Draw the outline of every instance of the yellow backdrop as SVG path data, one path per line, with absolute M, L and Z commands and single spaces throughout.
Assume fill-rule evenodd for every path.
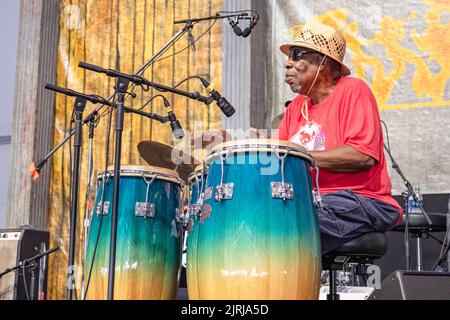
M 61 6 L 57 85 L 90 94 L 97 94 L 107 98 L 113 91 L 114 81 L 108 77 L 78 68 L 79 61 L 84 61 L 107 68 L 113 68 L 129 74 L 136 71 L 183 26 L 172 24 L 175 19 L 210 16 L 221 10 L 223 0 L 63 0 Z M 50 258 L 48 290 L 50 299 L 65 299 L 69 236 L 70 186 L 70 163 L 72 155 L 68 142 L 61 151 L 55 154 L 52 166 L 51 195 L 51 209 L 49 217 L 49 224 L 51 235 L 51 246 L 60 245 L 60 250 Z M 151 81 L 171 86 L 192 75 L 203 75 L 212 79 L 217 87 L 221 88 L 221 22 L 217 22 L 195 45 L 195 50 L 191 48 L 157 62 L 146 70 L 144 76 Z M 146 164 L 140 157 L 136 147 L 140 141 L 151 140 L 168 143 L 172 142 L 170 127 L 133 115 L 126 114 L 124 124 L 122 158 L 122 164 Z M 201 130 L 220 127 L 221 115 L 217 108 L 211 108 L 186 98 L 167 94 L 184 129 L 192 131 L 194 127 Z M 87 128 L 84 128 L 83 135 L 80 199 L 77 223 L 77 247 L 76 264 L 81 267 L 83 243 L 83 223 L 87 177 Z M 58 143 L 70 129 L 74 99 L 58 94 L 56 99 L 54 143 Z M 95 172 L 103 170 L 106 158 L 105 149 L 107 132 L 108 114 L 104 113 L 95 132 L 93 190 L 95 182 Z M 127 106 L 138 108 L 157 92 L 136 89 L 137 98 L 126 102 Z M 189 91 L 198 91 L 206 96 L 199 81 L 192 80 L 179 87 Z M 169 56 L 189 46 L 186 35 L 163 56 Z M 195 25 L 192 33 L 195 39 L 210 28 L 209 21 Z M 157 99 L 144 110 L 165 114 L 161 101 Z M 114 117 L 113 120 L 108 163 L 112 164 L 114 139 Z M 84 115 L 88 114 L 97 106 L 88 104 Z M 80 277 L 76 277 L 78 289 L 80 284 Z

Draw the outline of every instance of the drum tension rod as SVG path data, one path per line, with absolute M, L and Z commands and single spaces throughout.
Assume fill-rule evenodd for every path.
M 285 182 L 285 160 L 288 154 L 289 154 L 289 150 L 287 150 L 282 156 L 278 151 L 274 150 L 274 152 L 279 160 L 281 161 L 281 182 L 271 182 L 271 189 L 272 197 L 276 199 L 283 199 L 284 201 L 287 199 L 292 200 L 293 198 L 293 185 Z
M 145 202 L 136 202 L 135 205 L 135 216 L 147 218 L 154 218 L 155 216 L 155 204 L 151 203 L 148 202 L 150 187 L 153 182 L 157 177 L 157 175 L 153 176 L 150 181 L 147 180 L 144 174 L 145 173 L 142 173 L 142 177 L 147 186 L 146 191 L 146 193 Z
M 216 185 L 215 201 L 228 200 L 232 199 L 233 195 L 234 187 L 234 183 L 229 183 L 225 184 L 223 183 L 224 173 L 224 162 L 227 158 L 230 150 L 226 150 L 224 153 L 220 154 L 221 166 L 221 176 L 220 183 L 217 187 Z

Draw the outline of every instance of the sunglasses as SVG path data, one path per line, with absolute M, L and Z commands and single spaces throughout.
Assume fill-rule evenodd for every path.
M 307 51 L 302 48 L 293 48 L 289 53 L 288 58 L 296 62 L 302 59 L 304 55 L 309 54 L 315 54 L 315 52 L 309 51 Z

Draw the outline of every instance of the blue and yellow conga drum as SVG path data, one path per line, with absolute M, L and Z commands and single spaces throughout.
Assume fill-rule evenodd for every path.
M 292 143 L 265 139 L 226 142 L 215 147 L 205 160 L 208 172 L 202 198 L 203 207 L 198 219 L 194 221 L 193 231 L 188 236 L 187 258 L 188 296 L 192 299 L 318 299 L 321 267 L 320 233 L 317 215 L 313 200 L 313 190 L 309 168 L 313 161 L 301 146 Z
M 183 238 L 183 230 L 180 219 L 182 181 L 176 172 L 165 168 L 145 166 L 122 166 L 120 174 L 120 188 L 118 218 L 117 243 L 114 299 L 124 300 L 174 299 L 177 292 L 181 259 Z M 97 181 L 98 185 L 95 206 L 92 214 L 84 270 L 85 284 L 88 280 L 91 266 L 92 270 L 86 297 L 88 299 L 102 300 L 107 298 L 111 220 L 112 212 L 114 169 L 109 167 L 106 173 L 102 172 L 98 175 Z

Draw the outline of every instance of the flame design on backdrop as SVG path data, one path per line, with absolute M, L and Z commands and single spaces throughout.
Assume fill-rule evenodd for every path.
M 370 85 L 381 109 L 394 109 L 422 107 L 429 107 L 450 106 L 450 96 L 448 90 L 450 74 L 450 32 L 450 23 L 444 23 L 444 16 L 450 14 L 450 2 L 443 0 L 423 0 L 428 9 L 423 13 L 412 10 L 415 6 L 405 4 L 404 9 L 411 11 L 402 12 L 403 18 L 395 18 L 382 11 L 381 6 L 370 6 L 370 14 L 364 17 L 351 15 L 347 8 L 339 8 L 330 10 L 316 16 L 318 20 L 331 25 L 342 32 L 347 42 L 346 62 L 350 62 L 350 67 L 354 76 L 366 80 Z M 371 30 L 374 35 L 370 37 L 365 37 L 360 33 L 363 28 Z M 290 32 L 294 37 L 301 29 L 301 24 L 291 28 Z M 369 20 L 364 23 L 363 18 Z

